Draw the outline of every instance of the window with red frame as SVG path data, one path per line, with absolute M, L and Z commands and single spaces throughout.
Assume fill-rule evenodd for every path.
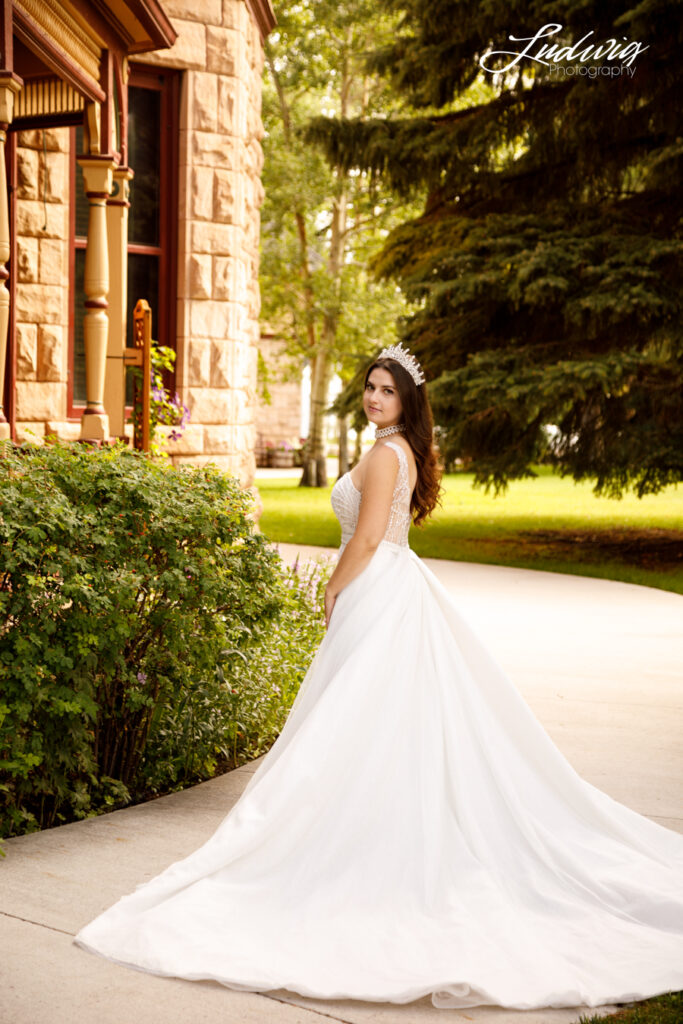
M 153 336 L 158 342 L 176 350 L 175 324 L 177 263 L 178 116 L 179 76 L 176 71 L 132 65 L 128 88 L 128 162 L 134 173 L 130 186 L 130 204 L 128 225 L 127 296 L 128 345 L 132 345 L 132 313 L 138 299 L 145 298 L 150 304 L 153 316 Z M 82 172 L 76 161 L 76 155 L 83 152 L 83 128 L 72 128 L 71 207 L 70 367 L 68 393 L 69 415 L 76 418 L 86 404 L 83 326 L 85 297 L 83 284 L 88 220 L 88 202 L 84 193 Z M 130 378 L 127 384 L 127 402 L 133 401 Z M 173 375 L 167 375 L 166 387 L 174 388 Z

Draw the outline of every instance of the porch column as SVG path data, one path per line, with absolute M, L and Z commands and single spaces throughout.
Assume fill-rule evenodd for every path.
M 86 406 L 81 423 L 81 440 L 105 441 L 110 437 L 109 420 L 103 402 L 109 323 L 108 317 L 109 273 L 106 204 L 112 188 L 113 171 L 116 165 L 110 156 L 91 155 L 76 158 L 83 172 L 85 191 L 89 204 L 89 214 L 84 276 L 85 307 L 86 311 L 83 324 L 85 356 Z
M 126 346 L 127 280 L 127 254 L 129 195 L 129 183 L 134 173 L 127 167 L 117 167 L 113 173 L 114 191 L 106 202 L 110 275 L 109 331 L 104 391 L 105 407 L 108 411 L 111 436 L 123 436 L 125 423 L 125 375 L 124 350 Z
M 10 305 L 10 295 L 7 285 L 9 273 L 5 265 L 10 256 L 11 247 L 5 153 L 6 132 L 13 119 L 14 98 L 21 90 L 23 81 L 11 72 L 0 72 L 0 440 L 10 438 L 10 427 L 5 415 L 3 404 Z

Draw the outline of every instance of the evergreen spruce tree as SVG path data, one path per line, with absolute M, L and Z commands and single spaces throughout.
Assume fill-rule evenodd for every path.
M 485 5 L 455 0 L 384 0 L 384 7 L 405 11 L 395 41 L 370 59 L 416 113 L 411 118 L 317 119 L 308 131 L 338 168 L 372 171 L 404 196 L 424 189 L 424 213 L 393 230 L 374 264 L 378 277 L 395 279 L 420 308 L 402 324 L 402 339 L 424 364 L 447 465 L 458 456 L 471 458 L 478 483 L 503 489 L 509 479 L 533 475 L 531 465 L 545 450 L 563 475 L 594 479 L 596 492 L 617 496 L 630 486 L 641 496 L 683 478 L 683 334 L 681 327 L 683 128 L 680 117 L 683 73 L 679 52 L 683 30 L 680 4 L 669 0 L 623 0 L 522 4 L 493 0 Z M 575 49 L 553 62 L 494 55 L 492 51 L 522 52 L 536 33 L 546 25 L 562 26 L 530 46 L 531 57 L 544 45 Z

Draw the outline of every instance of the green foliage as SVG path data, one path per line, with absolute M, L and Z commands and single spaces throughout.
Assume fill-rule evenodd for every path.
M 281 731 L 313 653 L 323 638 L 325 629 L 320 610 L 329 572 L 318 563 L 307 569 L 283 567 L 279 590 L 280 606 L 277 618 L 241 626 L 242 644 L 222 650 L 213 676 L 198 680 L 187 678 L 183 687 L 157 708 L 140 773 L 140 784 L 152 792 L 163 791 L 213 776 L 220 769 L 233 768 L 264 753 Z
M 309 131 L 335 166 L 376 175 L 402 193 L 427 190 L 424 212 L 392 230 L 372 267 L 380 280 L 396 280 L 418 309 L 401 324 L 401 337 L 424 365 L 446 463 L 460 457 L 474 460 L 476 483 L 502 490 L 512 478 L 528 476 L 551 424 L 557 435 L 550 454 L 562 473 L 595 482 L 596 492 L 617 495 L 632 487 L 640 497 L 683 478 L 683 338 L 681 307 L 683 268 L 683 171 L 680 106 L 683 72 L 678 56 L 681 28 L 679 4 L 594 3 L 475 4 L 454 0 L 385 0 L 384 9 L 402 11 L 401 27 L 390 44 L 378 47 L 370 62 L 420 115 L 409 117 L 316 119 Z M 479 58 L 489 49 L 509 49 L 508 34 L 527 39 L 548 22 L 563 25 L 551 41 L 568 46 L 592 31 L 591 41 L 627 37 L 649 47 L 638 58 L 634 73 L 611 77 L 557 73 L 552 66 L 528 60 L 494 76 L 480 69 Z M 341 402 L 359 401 L 355 380 Z M 599 71 L 613 68 L 605 57 L 592 62 Z M 568 65 L 576 73 L 588 65 Z
M 577 1024 L 679 1024 L 683 1017 L 683 992 L 673 992 L 620 1009 L 617 1013 L 605 1016 L 601 1015 L 581 1015 Z
M 150 443 L 150 455 L 167 458 L 164 441 L 160 439 L 158 428 L 160 424 L 169 425 L 174 428 L 169 435 L 170 440 L 178 440 L 190 416 L 188 407 L 182 403 L 177 393 L 172 396 L 166 388 L 163 379 L 164 371 L 172 372 L 177 355 L 171 348 L 153 343 L 151 350 Z M 142 437 L 142 369 L 134 366 L 130 371 L 135 384 L 134 393 L 135 397 L 131 417 L 128 422 L 133 422 L 137 436 Z
M 373 114 L 385 108 L 387 90 L 382 82 L 364 71 L 364 56 L 374 41 L 390 39 L 394 20 L 381 13 L 374 2 L 333 3 L 328 0 L 297 2 L 278 6 L 278 23 L 266 45 L 266 70 L 263 83 L 264 159 L 263 179 L 265 198 L 261 213 L 261 273 L 262 315 L 285 344 L 284 373 L 300 373 L 302 360 L 323 351 L 345 379 L 380 346 L 396 341 L 396 318 L 407 311 L 404 297 L 395 284 L 376 281 L 367 270 L 368 258 L 379 250 L 390 228 L 419 207 L 404 204 L 366 173 L 331 171 L 316 147 L 304 137 L 309 121 L 324 112 Z
M 211 713 L 206 701 L 226 679 L 237 691 L 249 676 L 251 659 L 278 658 L 277 642 L 269 638 L 268 625 L 297 601 L 308 630 L 284 673 L 289 687 L 305 662 L 304 644 L 315 637 L 313 601 L 294 596 L 278 556 L 249 520 L 250 499 L 237 482 L 210 466 L 173 468 L 121 446 L 100 450 L 56 442 L 42 447 L 2 444 L 0 460 L 0 688 L 0 835 L 8 835 L 83 817 L 129 799 L 148 785 L 159 786 L 207 773 L 217 754 L 207 752 L 218 725 L 201 721 Z M 178 765 L 179 749 L 168 742 L 169 723 L 174 717 L 183 724 L 190 747 L 183 769 Z M 241 737 L 240 752 L 259 743 L 255 729 Z M 164 752 L 171 767 L 153 766 L 152 751 Z

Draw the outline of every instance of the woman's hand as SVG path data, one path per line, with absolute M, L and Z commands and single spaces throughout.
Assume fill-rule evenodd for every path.
M 329 583 L 324 592 L 324 604 L 326 628 L 329 628 L 330 619 L 334 605 L 336 601 L 337 595 L 332 592 L 329 588 Z

